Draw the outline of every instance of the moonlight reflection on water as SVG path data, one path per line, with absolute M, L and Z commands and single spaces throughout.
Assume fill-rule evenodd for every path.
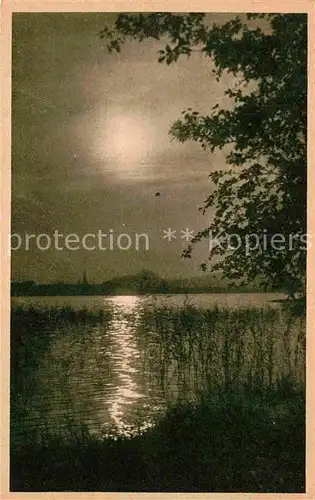
M 111 301 L 113 306 L 117 311 L 111 325 L 110 331 L 115 347 L 112 357 L 115 361 L 115 369 L 118 375 L 115 390 L 109 408 L 109 415 L 119 433 L 126 433 L 131 432 L 131 425 L 126 424 L 125 417 L 126 411 L 126 407 L 138 405 L 140 400 L 144 400 L 144 395 L 139 386 L 133 377 L 138 373 L 138 369 L 134 366 L 136 361 L 140 358 L 140 353 L 135 339 L 134 332 L 138 317 L 139 298 L 135 296 L 120 296 L 114 297 Z M 133 317 L 132 324 L 125 316 L 132 313 Z M 143 422 L 140 431 L 149 425 Z

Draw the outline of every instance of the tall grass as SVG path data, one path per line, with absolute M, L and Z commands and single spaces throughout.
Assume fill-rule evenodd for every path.
M 68 307 L 53 307 L 43 308 L 31 306 L 26 308 L 20 307 L 12 308 L 11 315 L 10 344 L 10 366 L 11 370 L 10 383 L 11 429 L 11 442 L 22 440 L 27 443 L 42 442 L 48 432 L 47 419 L 44 414 L 48 407 L 50 394 L 47 394 L 46 386 L 52 388 L 52 384 L 44 384 L 40 377 L 44 374 L 39 370 L 43 364 L 54 367 L 54 371 L 59 374 L 63 390 L 66 391 L 66 384 L 69 379 L 71 370 L 78 360 L 95 341 L 95 328 L 99 331 L 106 333 L 112 318 L 112 310 L 91 311 L 86 308 L 80 309 L 75 309 Z M 64 433 L 72 421 L 71 414 L 67 414 L 59 432 Z M 34 396 L 37 400 L 36 408 L 33 402 Z M 56 359 L 55 348 L 59 353 Z
M 141 315 L 141 335 L 146 341 L 151 363 L 155 363 L 159 367 L 160 381 L 166 393 L 175 381 L 182 386 L 182 397 L 219 391 L 236 391 L 243 390 L 255 392 L 269 392 L 281 387 L 285 390 L 289 383 L 295 390 L 303 390 L 305 383 L 305 362 L 306 334 L 305 317 L 295 315 L 288 311 L 273 308 L 221 309 L 217 307 L 207 310 L 201 310 L 188 305 L 180 309 L 166 305 L 161 307 L 155 306 L 143 309 Z
M 45 433 L 31 430 L 26 441 L 11 440 L 11 491 L 157 491 L 294 492 L 303 492 L 305 487 L 304 466 L 305 452 L 305 317 L 280 308 L 209 309 L 202 310 L 186 304 L 181 308 L 152 304 L 142 307 L 123 319 L 135 325 L 134 332 L 144 356 L 144 371 L 151 374 L 152 390 L 162 390 L 168 407 L 164 415 L 155 416 L 155 425 L 132 437 L 120 435 L 100 437 L 92 434 L 87 425 L 74 426 L 71 415 L 62 429 L 47 428 Z M 105 333 L 112 324 L 112 311 L 95 312 L 86 310 L 19 308 L 12 311 L 11 328 L 11 414 L 14 420 L 27 409 L 28 396 L 36 384 L 36 369 L 49 345 L 49 330 L 75 327 L 74 331 L 80 336 L 78 325 L 85 325 L 86 336 L 78 337 L 78 346 L 84 349 L 92 341 L 93 325 L 101 323 Z
M 84 323 L 96 324 L 100 322 L 108 322 L 112 317 L 112 313 L 110 309 L 90 310 L 86 307 L 79 309 L 75 309 L 69 306 L 61 307 L 46 307 L 32 306 L 26 307 L 18 306 L 12 308 L 11 315 L 11 334 L 15 335 L 23 326 L 28 328 L 34 326 L 51 327 L 57 324 Z

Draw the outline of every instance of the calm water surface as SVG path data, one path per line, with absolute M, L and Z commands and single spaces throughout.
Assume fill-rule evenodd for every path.
M 186 302 L 201 308 L 206 308 L 211 307 L 215 304 L 224 307 L 251 307 L 278 306 L 277 301 L 285 299 L 285 295 L 281 293 L 230 293 L 212 294 L 188 294 L 184 295 L 180 294 L 167 295 L 141 296 L 130 296 L 126 295 L 120 296 L 69 296 L 65 297 L 61 296 L 51 297 L 13 297 L 12 300 L 13 305 L 36 305 L 44 307 L 55 306 L 70 306 L 76 308 L 86 307 L 90 309 L 97 309 L 109 306 L 114 306 L 123 311 L 130 312 L 141 304 L 146 303 L 151 303 L 153 299 L 157 304 L 167 304 L 177 306 L 181 306 Z
M 40 308 L 54 306 L 68 306 L 79 309 L 86 307 L 90 310 L 108 309 L 112 311 L 112 318 L 109 324 L 71 324 L 44 328 L 34 336 L 31 359 L 26 351 L 18 369 L 20 384 L 11 419 L 11 435 L 13 439 L 26 439 L 33 435 L 39 436 L 46 432 L 64 432 L 84 425 L 94 434 L 106 434 L 112 430 L 119 433 L 127 433 L 134 429 L 141 430 L 151 424 L 153 415 L 162 411 L 172 400 L 177 399 L 183 388 L 171 364 L 167 367 L 170 390 L 166 393 L 161 378 L 161 364 L 154 346 L 154 339 L 139 330 L 139 316 L 142 306 L 151 304 L 181 306 L 186 302 L 204 309 L 214 305 L 235 308 L 252 306 L 261 307 L 279 307 L 279 300 L 284 298 L 284 294 L 211 294 L 158 296 L 152 297 L 143 296 L 41 297 L 13 297 L 11 307 L 32 305 Z

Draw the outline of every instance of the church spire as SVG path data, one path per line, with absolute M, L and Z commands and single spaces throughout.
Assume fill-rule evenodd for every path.
M 83 275 L 82 284 L 85 285 L 89 284 L 88 283 L 87 278 L 86 271 L 84 268 Z

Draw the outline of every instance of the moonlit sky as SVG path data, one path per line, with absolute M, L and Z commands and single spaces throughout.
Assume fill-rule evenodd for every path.
M 12 279 L 33 279 L 41 283 L 61 280 L 75 282 L 81 278 L 84 267 L 91 282 L 102 282 L 115 276 L 135 273 L 143 269 L 153 270 L 168 278 L 200 276 L 199 266 L 206 254 L 206 244 L 197 247 L 191 260 L 179 259 L 186 244 L 180 237 L 180 229 L 197 230 L 206 226 L 211 214 L 204 216 L 197 210 L 211 189 L 208 173 L 225 165 L 223 153 L 210 154 L 192 142 L 181 144 L 169 138 L 168 131 L 183 109 L 190 107 L 205 113 L 216 103 L 224 100 L 224 92 L 232 77 L 225 77 L 218 83 L 213 76 L 211 62 L 196 52 L 190 59 L 183 58 L 171 66 L 157 62 L 157 52 L 163 45 L 163 41 L 128 42 L 120 54 L 109 54 L 104 43 L 97 35 L 98 31 L 114 19 L 114 15 L 77 13 L 57 14 L 14 14 L 13 30 L 12 207 L 12 233 L 45 233 L 52 236 L 56 228 L 61 234 L 76 233 L 81 237 L 86 233 L 96 233 L 100 229 L 105 233 L 112 229 L 116 235 L 125 232 L 130 234 L 147 232 L 150 243 L 150 250 L 77 251 L 39 250 L 30 242 L 30 250 L 12 251 Z M 178 238 L 174 241 L 163 240 L 163 229 L 177 229 Z M 230 16 L 226 14 L 208 15 L 209 21 L 226 21 Z

